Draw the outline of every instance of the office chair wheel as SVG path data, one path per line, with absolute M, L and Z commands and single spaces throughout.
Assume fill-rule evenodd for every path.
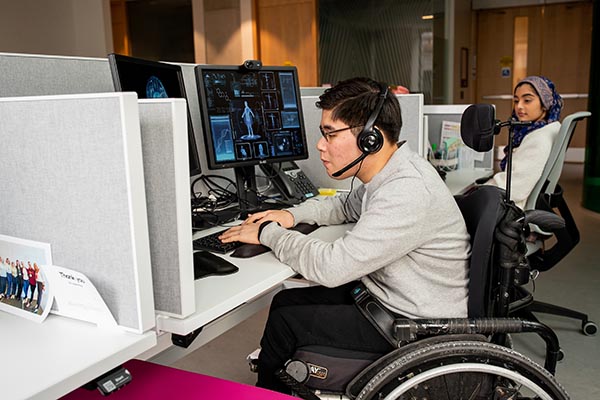
M 587 321 L 582 324 L 582 330 L 585 335 L 590 336 L 595 336 L 598 330 L 598 327 L 596 323 L 592 321 Z
M 384 367 L 368 382 L 355 399 L 364 400 L 381 399 L 385 400 L 400 399 L 445 399 L 462 400 L 477 398 L 504 400 L 515 399 L 563 400 L 570 398 L 565 390 L 548 371 L 530 359 L 511 349 L 487 342 L 467 341 L 447 341 L 417 349 L 394 360 Z

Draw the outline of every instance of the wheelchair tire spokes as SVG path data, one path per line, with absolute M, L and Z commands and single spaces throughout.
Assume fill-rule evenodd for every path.
M 451 399 L 455 400 L 480 399 L 532 399 L 555 400 L 569 399 L 568 394 L 549 372 L 535 362 L 513 350 L 487 342 L 442 340 L 437 344 L 411 352 L 392 362 L 387 366 L 369 382 L 355 399 L 359 400 L 384 399 L 406 399 L 423 398 L 439 400 Z

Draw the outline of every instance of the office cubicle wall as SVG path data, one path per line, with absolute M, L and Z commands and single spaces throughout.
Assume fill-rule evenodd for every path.
M 179 213 L 189 213 L 189 164 L 181 170 L 182 157 L 173 158 L 173 165 L 160 165 L 154 170 L 155 162 L 167 163 L 167 160 L 153 158 L 161 149 L 172 148 L 176 152 L 174 134 L 179 135 L 183 128 L 187 136 L 187 124 L 182 128 L 177 121 L 186 122 L 185 105 L 181 116 L 181 100 L 174 106 L 169 101 L 161 105 L 142 102 L 140 113 L 142 127 L 143 139 L 163 140 L 162 148 L 160 142 L 149 144 L 144 140 L 144 168 L 149 176 L 146 180 L 146 192 L 149 210 L 148 221 L 151 227 L 150 236 L 151 243 L 161 243 L 151 248 L 153 253 L 154 279 L 155 306 L 159 312 L 174 316 L 183 316 L 191 314 L 195 305 L 193 289 L 193 264 L 186 250 L 175 246 L 174 240 L 181 239 L 181 246 L 191 246 L 191 221 L 181 222 Z M 104 58 L 67 57 L 59 56 L 0 53 L 0 96 L 35 96 L 39 95 L 113 92 L 114 88 L 108 60 Z M 183 70 L 187 94 L 191 102 L 190 109 L 193 115 L 193 125 L 202 135 L 193 64 L 180 64 Z M 183 192 L 188 209 L 183 208 L 180 197 Z M 184 223 L 190 223 L 190 229 L 181 231 Z M 160 156 L 165 157 L 170 153 L 161 150 Z M 168 203 L 168 198 L 177 201 L 177 205 Z M 148 150 L 147 146 L 155 146 L 155 150 Z M 174 233 L 171 237 L 166 237 L 166 232 Z M 186 146 L 185 161 L 189 157 Z M 158 114 L 152 116 L 154 108 Z M 165 279 L 165 274 L 169 274 L 169 279 Z M 178 272 L 176 266 L 182 267 Z M 163 268 L 158 269 L 159 263 Z
M 119 325 L 132 331 L 143 332 L 155 325 L 148 228 L 137 96 L 132 93 L 109 93 L 55 96 L 0 98 L 0 139 L 3 149 L 0 177 L 2 195 L 0 199 L 0 233 L 25 239 L 50 243 L 53 263 L 85 273 L 97 288 Z
M 105 93 L 114 91 L 114 89 L 107 58 L 64 57 L 60 56 L 0 53 L 0 97 L 52 95 L 87 93 Z
M 435 143 L 439 147 L 441 136 L 441 130 L 443 121 L 460 122 L 464 111 L 470 104 L 466 104 L 462 105 L 424 105 L 424 122 L 426 135 L 424 135 L 426 139 L 428 139 L 430 145 Z M 483 161 L 475 160 L 474 165 L 475 168 L 481 168 L 492 169 L 494 160 L 494 151 L 493 149 L 483 154 Z
M 191 216 L 191 208 L 189 190 L 189 156 L 188 151 L 186 102 L 182 99 L 139 99 L 139 107 L 147 207 L 155 310 L 160 313 L 177 317 L 186 317 L 195 311 L 195 302 Z
M 319 129 L 321 117 L 321 110 L 315 105 L 319 98 L 315 95 L 303 95 L 301 99 L 307 136 L 307 142 L 309 150 L 309 159 L 296 162 L 316 186 L 321 187 L 341 189 L 350 189 L 351 181 L 350 179 L 339 181 L 329 177 L 320 161 L 320 157 L 316 145 L 321 136 Z M 422 94 L 409 94 L 405 95 L 396 95 L 401 107 L 403 123 L 400 135 L 400 140 L 406 140 L 410 147 L 420 155 L 424 155 L 423 114 L 423 107 L 424 99 Z

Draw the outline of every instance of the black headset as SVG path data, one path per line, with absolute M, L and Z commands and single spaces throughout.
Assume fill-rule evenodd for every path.
M 377 152 L 382 148 L 384 142 L 382 132 L 376 127 L 374 125 L 381 112 L 388 93 L 388 87 L 381 84 L 381 90 L 380 90 L 378 103 L 369 117 L 362 130 L 357 137 L 357 144 L 359 148 L 363 153 L 370 154 Z

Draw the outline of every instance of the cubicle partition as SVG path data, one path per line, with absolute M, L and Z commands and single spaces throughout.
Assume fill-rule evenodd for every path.
M 321 137 L 319 129 L 321 117 L 321 110 L 315 106 L 320 97 L 315 94 L 317 88 L 308 88 L 311 90 L 306 91 L 302 89 L 303 94 L 301 98 L 306 132 L 309 151 L 309 158 L 306 160 L 298 161 L 297 163 L 316 186 L 319 187 L 350 190 L 351 180 L 336 180 L 329 177 L 320 161 L 319 153 L 316 147 L 318 141 Z M 424 155 L 425 142 L 423 132 L 423 110 L 424 98 L 422 94 L 396 95 L 401 107 L 403 123 L 400 135 L 400 140 L 406 140 L 409 146 L 420 155 Z
M 139 99 L 139 106 L 145 185 L 154 295 L 154 309 L 158 313 L 175 317 L 186 317 L 195 311 L 195 301 L 192 240 L 191 209 L 189 190 L 189 171 L 186 104 L 184 99 Z
M 444 121 L 460 123 L 464 111 L 470 104 L 461 104 L 459 105 L 425 105 L 424 108 L 424 137 L 428 142 L 425 149 L 425 155 L 427 152 L 427 147 L 431 148 L 431 145 L 439 146 L 441 137 L 442 125 Z M 474 168 L 479 169 L 492 169 L 494 160 L 494 149 L 484 153 L 482 158 L 474 161 Z
M 157 312 L 174 317 L 184 317 L 194 311 L 193 265 L 191 243 L 191 225 L 189 187 L 190 182 L 187 149 L 181 154 L 181 146 L 187 146 L 186 106 L 184 100 L 163 99 L 147 101 L 140 99 L 138 129 L 141 122 L 142 145 L 144 153 L 145 187 L 148 204 L 148 218 L 153 270 L 154 305 Z M 66 57 L 60 56 L 0 53 L 0 97 L 53 95 L 115 92 L 107 58 Z M 201 127 L 193 64 L 180 64 L 184 72 L 184 77 L 192 114 L 194 127 L 201 137 Z M 114 293 L 110 293 L 111 302 L 119 302 Z M 182 134 L 184 139 L 183 145 L 180 140 Z M 91 196 L 88 205 L 93 204 Z
M 105 93 L 114 91 L 110 70 L 106 58 L 67 57 L 63 56 L 37 55 L 26 54 L 0 53 L 0 97 L 27 96 L 94 93 Z
M 110 93 L 32 97 L 0 98 L 0 140 L 3 150 L 0 178 L 2 184 L 0 232 L 12 236 L 51 244 L 53 264 L 80 271 L 87 275 L 97 288 L 119 325 L 134 332 L 144 332 L 155 325 L 146 202 L 137 98 L 134 93 Z

